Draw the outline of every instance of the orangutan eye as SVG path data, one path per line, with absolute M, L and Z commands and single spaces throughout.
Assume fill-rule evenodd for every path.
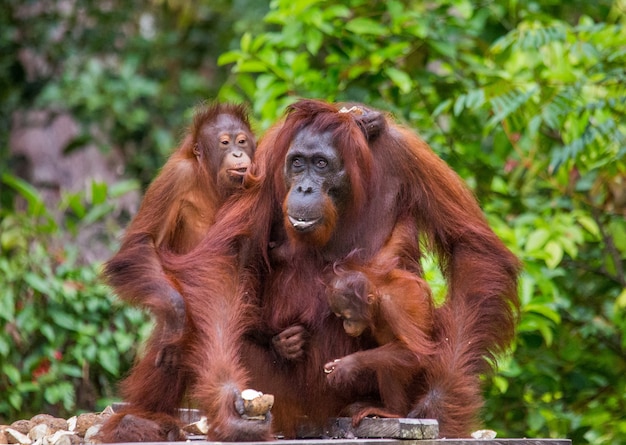
M 326 168 L 327 164 L 328 166 L 328 162 L 327 160 L 323 158 L 318 158 L 320 159 L 317 159 L 315 164 L 317 168 L 322 169 Z

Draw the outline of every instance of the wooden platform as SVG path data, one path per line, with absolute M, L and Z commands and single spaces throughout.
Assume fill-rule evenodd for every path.
M 517 438 L 470 439 L 437 439 L 439 431 L 437 420 L 431 419 L 423 419 L 401 418 L 397 419 L 377 418 L 365 418 L 358 427 L 352 427 L 351 418 L 342 417 L 332 419 L 324 429 L 310 429 L 304 428 L 298 432 L 298 439 L 281 439 L 265 442 L 238 442 L 239 444 L 256 445 L 573 445 L 569 439 Z M 173 442 L 190 445 L 215 445 L 219 444 L 232 445 L 232 442 L 219 442 L 207 441 L 205 436 L 189 436 L 187 442 Z M 180 409 L 180 419 L 187 423 L 197 422 L 200 418 L 200 412 L 194 409 Z M 155 442 L 153 443 L 142 443 L 142 445 L 166 445 L 172 442 Z M 113 407 L 116 411 L 122 404 Z
M 293 440 L 280 439 L 268 442 L 242 442 L 243 444 L 256 445 L 572 445 L 569 439 L 525 439 L 510 438 L 480 439 L 437 439 L 438 433 L 438 424 L 436 420 L 430 419 L 393 419 L 365 418 L 357 428 L 352 427 L 350 418 L 338 418 L 331 421 L 324 431 L 302 431 L 301 438 Z M 227 445 L 227 443 L 206 441 L 204 436 L 190 437 L 194 445 L 222 444 Z
M 356 438 L 352 439 L 312 439 L 280 440 L 264 442 L 237 442 L 238 444 L 247 445 L 572 445 L 571 440 L 567 439 L 524 439 L 508 438 L 484 440 L 472 439 L 426 439 L 422 440 L 418 439 L 377 439 Z M 232 442 L 214 442 L 202 440 L 192 440 L 193 445 L 232 445 Z M 142 445 L 158 445 L 189 444 L 190 442 L 150 442 L 142 443 Z M 119 445 L 131 445 L 129 444 L 116 444 Z

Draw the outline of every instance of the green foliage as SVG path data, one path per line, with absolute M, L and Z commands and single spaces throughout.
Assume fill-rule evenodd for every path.
M 491 59 L 500 69 L 481 79 L 480 99 L 468 105 L 469 94 L 458 98 L 457 111 L 473 112 L 484 108 L 494 112 L 485 128 L 485 134 L 500 133 L 511 145 L 513 152 L 507 161 L 512 173 L 507 184 L 497 185 L 502 192 L 518 201 L 515 206 L 518 216 L 512 221 L 519 250 L 526 266 L 521 288 L 524 310 L 517 348 L 503 375 L 508 376 L 507 385 L 492 387 L 490 403 L 502 417 L 491 416 L 493 422 L 516 435 L 566 435 L 577 443 L 622 443 L 626 437 L 626 422 L 620 414 L 626 409 L 624 373 L 626 369 L 624 307 L 626 250 L 624 241 L 626 209 L 621 195 L 626 174 L 626 118 L 626 68 L 626 23 L 596 23 L 584 14 L 574 26 L 554 19 L 546 23 L 536 20 L 526 20 L 491 45 Z
M 417 129 L 433 148 L 465 178 L 478 196 L 494 229 L 523 260 L 525 267 L 520 283 L 522 310 L 518 340 L 510 356 L 502 358 L 498 375 L 487 379 L 486 424 L 506 437 L 571 437 L 576 443 L 613 444 L 626 442 L 625 395 L 626 349 L 626 218 L 626 118 L 626 26 L 624 1 L 587 3 L 578 1 L 558 6 L 543 1 L 478 3 L 467 0 L 446 0 L 438 2 L 348 0 L 339 4 L 322 0 L 274 1 L 265 19 L 266 32 L 244 34 L 238 48 L 221 55 L 220 64 L 232 64 L 232 77 L 219 94 L 224 98 L 247 98 L 265 126 L 274 121 L 287 104 L 302 96 L 333 100 L 360 101 L 388 110 Z M 427 276 L 439 290 L 442 283 L 429 265 Z
M 104 5 L 100 1 L 87 0 L 75 5 L 64 5 L 57 2 L 40 3 L 6 0 L 0 20 L 0 117 L 0 172 L 7 167 L 9 131 L 13 110 L 28 108 L 50 108 L 67 112 L 78 119 L 82 133 L 67 149 L 79 149 L 92 141 L 105 151 L 118 146 L 126 156 L 129 174 L 147 184 L 178 142 L 194 107 L 201 102 L 214 99 L 226 73 L 215 66 L 217 55 L 230 46 L 238 27 L 255 30 L 257 17 L 266 9 L 265 3 L 254 0 L 209 0 L 201 2 L 145 0 L 130 3 L 119 0 L 113 0 Z
M 66 215 L 63 225 L 45 208 L 39 195 L 30 185 L 10 175 L 3 175 L 2 182 L 17 192 L 24 200 L 24 211 L 4 209 L 0 212 L 0 285 L 2 292 L 0 304 L 0 424 L 42 412 L 54 412 L 60 415 L 73 415 L 77 409 L 94 409 L 96 402 L 100 407 L 115 395 L 115 384 L 131 365 L 139 342 L 147 333 L 146 317 L 137 309 L 122 306 L 98 278 L 99 265 L 85 265 L 80 262 L 79 253 L 70 235 L 97 223 L 111 225 L 111 207 L 117 194 L 136 189 L 136 185 L 121 183 L 115 191 L 100 183 L 92 183 L 90 194 L 66 194 L 57 211 Z

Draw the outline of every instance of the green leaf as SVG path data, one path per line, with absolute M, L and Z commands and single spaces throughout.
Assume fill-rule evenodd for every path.
M 119 354 L 117 350 L 113 348 L 102 347 L 98 350 L 97 355 L 98 361 L 103 368 L 113 375 L 119 375 Z
M 615 303 L 615 307 L 620 309 L 621 310 L 622 310 L 626 308 L 626 289 L 625 287 L 617 298 L 616 297 Z
M 493 383 L 495 387 L 497 387 L 500 393 L 505 394 L 509 388 L 509 384 L 508 380 L 500 376 L 494 376 L 492 380 Z
M 21 377 L 20 372 L 15 366 L 11 364 L 5 363 L 2 367 L 2 371 L 13 385 L 15 385 L 21 381 Z
M 439 104 L 435 109 L 432 114 L 433 117 L 436 117 L 449 110 L 450 107 L 452 103 L 452 99 L 446 99 L 446 100 L 440 103 Z
M 6 173 L 2 175 L 2 182 L 3 182 L 17 191 L 28 203 L 29 213 L 34 216 L 48 215 L 43 200 L 36 189 L 29 183 L 15 176 Z
M 133 179 L 127 180 L 119 181 L 110 186 L 109 191 L 111 198 L 117 198 L 134 191 L 139 191 L 140 187 L 139 181 Z
M 242 51 L 245 52 L 249 52 L 250 46 L 252 39 L 252 38 L 250 33 L 247 32 L 242 35 L 240 42 L 240 46 Z
M 40 329 L 42 334 L 48 341 L 52 343 L 55 339 L 56 335 L 53 328 L 50 324 L 46 323 L 42 325 Z
M 244 53 L 242 51 L 232 50 L 234 51 L 229 51 L 221 54 L 218 58 L 217 62 L 218 66 L 222 66 L 238 62 L 244 57 Z
M 61 382 L 57 383 L 44 389 L 44 397 L 47 402 L 51 404 L 55 404 L 60 402 L 64 402 L 64 406 L 69 400 L 70 402 L 73 398 L 74 390 L 72 384 L 69 382 Z
M 102 204 L 106 201 L 108 192 L 108 187 L 105 182 L 101 182 L 91 181 L 91 203 L 94 205 Z
M 8 357 L 10 350 L 10 346 L 9 342 L 4 336 L 0 335 L 0 357 Z
M 531 252 L 542 249 L 546 244 L 550 238 L 551 234 L 547 229 L 538 229 L 532 232 L 528 237 L 525 245 L 525 249 L 527 252 Z
M 609 223 L 609 230 L 614 242 L 616 246 L 622 253 L 622 257 L 626 257 L 626 220 L 623 219 L 619 220 L 614 220 Z
M 23 228 L 17 227 L 13 227 L 9 226 L 9 227 L 0 233 L 0 249 L 5 251 L 9 251 L 15 249 L 26 249 L 27 242 Z
M 552 332 L 553 323 L 545 318 L 537 315 L 531 312 L 532 313 L 525 313 L 518 327 L 518 332 L 539 332 L 547 345 L 551 345 L 555 334 Z
M 263 20 L 267 23 L 279 25 L 284 25 L 286 22 L 287 18 L 285 14 L 281 11 L 275 10 L 270 10 L 265 16 Z
M 305 30 L 306 36 L 306 46 L 308 51 L 313 55 L 317 55 L 323 43 L 323 34 L 319 30 L 312 28 L 308 28 Z
M 582 214 L 576 216 L 576 221 L 592 235 L 596 239 L 600 239 L 600 231 L 598 226 L 591 216 Z
M 470 90 L 467 94 L 465 102 L 465 106 L 470 109 L 477 109 L 481 107 L 485 102 L 485 94 L 483 88 L 478 88 Z
M 83 148 L 90 143 L 93 139 L 91 135 L 87 134 L 80 134 L 69 141 L 62 151 L 63 155 L 67 156 L 68 155 Z
M 22 393 L 30 393 L 39 392 L 40 390 L 40 385 L 37 383 L 33 381 L 22 381 L 24 382 L 20 382 L 17 386 L 17 389 Z
M 268 71 L 265 63 L 257 60 L 246 60 L 239 63 L 236 67 L 236 71 L 241 73 L 248 72 L 256 72 L 260 73 Z
M 114 208 L 112 203 L 105 203 L 91 207 L 83 219 L 83 223 L 89 225 L 101 220 L 112 212 L 113 208 Z
M 48 314 L 54 323 L 59 327 L 65 330 L 70 330 L 75 331 L 77 328 L 77 320 L 71 315 L 67 313 L 62 309 L 50 308 Z
M 81 195 L 78 193 L 72 193 L 65 196 L 65 200 L 68 207 L 73 211 L 76 216 L 80 219 L 85 215 L 86 209 L 84 204 L 83 204 Z
M 449 42 L 432 40 L 427 40 L 427 44 L 431 47 L 438 53 L 444 56 L 452 59 L 456 58 L 457 48 L 456 46 Z
M 546 264 L 549 268 L 553 269 L 557 267 L 560 263 L 563 257 L 564 252 L 562 246 L 558 243 L 554 241 L 549 241 L 545 246 L 545 250 L 548 254 L 548 258 L 546 260 Z
M 335 4 L 336 5 L 331 5 L 323 10 L 323 19 L 342 18 L 346 18 L 350 16 L 351 12 L 349 8 L 345 5 Z
M 23 397 L 22 396 L 19 392 L 15 391 L 11 391 L 8 396 L 9 402 L 11 406 L 15 409 L 19 411 L 21 409 L 23 401 Z
M 50 289 L 50 284 L 47 278 L 42 277 L 32 272 L 27 272 L 24 277 L 24 279 L 28 285 L 40 293 L 46 296 L 50 292 L 51 288 Z
M 81 378 L 83 376 L 83 372 L 81 367 L 76 365 L 65 364 L 61 364 L 59 367 L 60 371 L 65 375 L 77 378 Z
M 135 335 L 128 332 L 119 330 L 113 333 L 114 340 L 118 351 L 122 353 L 131 350 L 134 345 L 136 340 Z
M 396 68 L 390 67 L 385 68 L 385 72 L 397 87 L 404 93 L 408 93 L 413 90 L 413 84 L 412 80 L 409 75 L 405 72 Z
M 550 307 L 544 304 L 531 303 L 523 307 L 524 312 L 531 312 L 539 314 L 545 317 L 550 320 L 556 324 L 561 324 L 561 318 L 559 313 Z
M 364 17 L 357 17 L 347 23 L 345 27 L 347 30 L 356 34 L 365 35 L 374 35 L 383 36 L 388 34 L 388 30 L 383 26 L 377 22 L 371 19 Z
M 464 94 L 460 94 L 462 95 L 459 95 L 454 104 L 453 111 L 454 116 L 459 116 L 462 112 L 465 107 L 466 95 Z
M 4 290 L 2 295 L 0 298 L 0 319 L 4 319 L 8 321 L 12 321 L 15 316 L 15 293 L 10 285 L 9 288 Z
M 539 410 L 532 410 L 528 413 L 527 418 L 528 424 L 532 431 L 538 431 L 544 426 L 545 422 L 544 418 Z
M 492 128 L 509 117 L 527 103 L 539 90 L 538 86 L 532 84 L 526 91 L 516 90 L 506 92 L 506 93 L 491 99 L 491 105 L 494 114 L 487 124 L 488 128 Z
M 522 274 L 520 281 L 520 300 L 523 307 L 529 304 L 533 297 L 536 285 L 535 281 L 530 275 L 525 273 L 526 274 Z

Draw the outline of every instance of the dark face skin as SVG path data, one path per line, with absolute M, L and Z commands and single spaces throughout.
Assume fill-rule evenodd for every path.
M 368 326 L 368 323 L 365 321 L 356 317 L 353 312 L 350 308 L 345 308 L 340 311 L 335 313 L 335 315 L 343 320 L 343 326 L 344 330 L 349 336 L 356 337 L 360 336 L 363 332 Z
M 256 150 L 256 144 L 253 136 L 245 124 L 229 114 L 220 114 L 213 122 L 201 131 L 208 150 L 208 157 L 211 165 L 219 167 L 216 173 L 218 188 L 223 192 L 240 187 Z
M 357 272 L 342 274 L 333 279 L 330 287 L 327 291 L 327 296 L 330 310 L 339 318 L 342 319 L 344 331 L 350 336 L 357 337 L 361 335 L 370 325 L 371 319 L 370 320 L 369 305 L 365 304 L 366 297 L 369 293 L 368 282 L 364 274 Z
M 342 161 L 332 143 L 330 134 L 316 134 L 305 128 L 296 136 L 289 149 L 286 157 L 284 171 L 288 194 L 285 207 L 286 214 L 289 222 L 297 232 L 307 232 L 315 230 L 324 223 L 329 205 L 333 205 L 339 214 L 343 208 L 344 195 L 349 188 L 348 179 Z

